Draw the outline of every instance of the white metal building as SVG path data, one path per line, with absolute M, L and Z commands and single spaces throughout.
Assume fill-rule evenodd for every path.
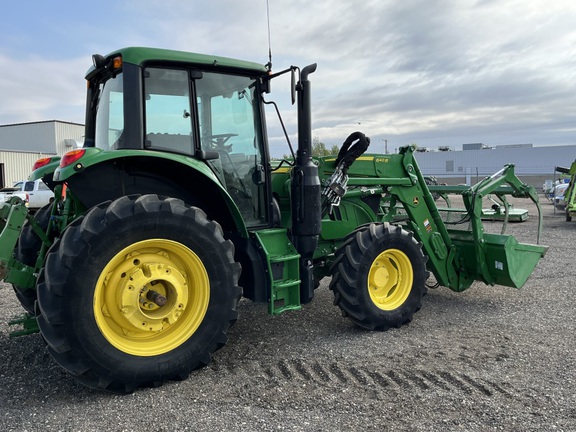
M 34 163 L 37 159 L 48 156 L 61 155 L 83 143 L 84 125 L 55 120 L 37 122 L 5 125 L 0 125 L 0 187 L 11 186 L 14 182 L 28 178 Z
M 545 179 L 553 179 L 559 176 L 555 171 L 556 166 L 569 167 L 576 158 L 576 145 L 536 147 L 529 145 L 507 146 L 498 146 L 488 149 L 480 143 L 476 145 L 468 145 L 469 150 L 452 151 L 418 152 L 415 157 L 424 175 L 432 175 L 450 184 L 466 183 L 471 184 L 502 169 L 505 164 L 514 163 L 516 174 L 528 183 L 538 186 Z M 41 157 L 61 155 L 83 143 L 84 125 L 80 124 L 55 120 L 6 125 L 0 125 L 0 187 L 10 186 L 15 182 L 27 178 L 35 161 Z
M 504 165 L 510 163 L 514 164 L 516 174 L 525 181 L 536 186 L 544 178 L 552 179 L 557 178 L 559 174 L 555 172 L 555 166 L 569 167 L 576 158 L 576 145 L 560 146 L 533 147 L 529 145 L 522 146 L 498 146 L 488 149 L 428 152 L 416 152 L 416 158 L 422 172 L 426 175 L 432 175 L 451 184 L 463 183 L 472 184 L 485 177 L 493 174 L 502 169 Z

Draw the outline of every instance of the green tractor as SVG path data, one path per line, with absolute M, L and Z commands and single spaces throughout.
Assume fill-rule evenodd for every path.
M 184 377 L 211 361 L 212 354 L 226 343 L 228 329 L 238 318 L 237 305 L 241 297 L 267 304 L 270 315 L 298 309 L 311 301 L 322 277 L 330 276 L 336 305 L 356 324 L 369 330 L 385 330 L 408 323 L 420 308 L 431 272 L 438 284 L 460 292 L 476 281 L 521 288 L 546 250 L 544 246 L 518 243 L 514 237 L 484 233 L 482 222 L 482 197 L 493 192 L 538 200 L 536 192 L 516 178 L 513 165 L 471 187 L 427 186 L 410 146 L 393 155 L 366 154 L 370 139 L 358 131 L 345 140 L 339 155 L 312 158 L 310 80 L 316 65 L 273 73 L 266 66 L 232 59 L 150 48 L 124 48 L 106 56 L 95 55 L 87 76 L 86 130 L 84 146 L 59 157 L 38 160 L 30 179 L 42 179 L 54 192 L 55 202 L 32 215 L 18 197 L 0 206 L 0 278 L 11 284 L 27 315 L 16 321 L 24 326 L 17 334 L 40 332 L 52 357 L 79 382 L 93 388 L 122 393 Z M 292 74 L 292 96 L 298 99 L 298 145 L 293 157 L 273 166 L 267 139 L 264 109 L 272 80 L 283 74 Z M 457 216 L 437 209 L 433 194 L 460 195 L 465 208 Z
M 567 187 L 563 195 L 563 201 L 565 214 L 565 218 L 567 222 L 571 222 L 573 216 L 576 216 L 576 192 L 574 186 L 576 182 L 576 161 L 574 161 L 569 168 L 563 167 L 556 167 L 555 170 L 565 177 L 570 179 Z M 556 201 L 557 197 L 553 197 L 555 207 L 557 205 Z

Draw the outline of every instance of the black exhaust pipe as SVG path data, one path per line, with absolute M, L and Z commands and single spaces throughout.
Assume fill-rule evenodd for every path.
M 314 295 L 313 255 L 318 243 L 321 227 L 321 187 L 318 172 L 318 168 L 312 161 L 311 101 L 310 82 L 307 76 L 316 70 L 317 64 L 312 64 L 303 68 L 300 74 L 300 80 L 297 86 L 298 98 L 298 147 L 295 165 L 292 170 L 291 194 L 292 240 L 296 249 L 300 255 L 300 302 L 304 304 L 310 302 Z

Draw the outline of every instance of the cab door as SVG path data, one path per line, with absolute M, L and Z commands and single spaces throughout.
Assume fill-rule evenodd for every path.
M 209 72 L 202 72 L 202 78 L 194 80 L 199 124 L 200 146 L 203 151 L 218 152 L 219 158 L 208 162 L 216 173 L 241 212 L 248 228 L 267 225 L 269 220 L 268 213 L 269 206 L 267 176 L 265 161 L 266 155 L 264 148 L 260 108 L 256 92 L 257 88 L 256 81 L 249 77 Z

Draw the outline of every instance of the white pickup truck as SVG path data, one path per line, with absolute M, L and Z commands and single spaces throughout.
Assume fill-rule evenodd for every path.
M 36 210 L 49 203 L 53 202 L 54 198 L 54 194 L 42 180 L 39 179 L 34 181 L 19 181 L 14 183 L 13 187 L 8 187 L 0 189 L 0 202 L 4 202 L 16 195 L 26 202 L 29 209 Z

